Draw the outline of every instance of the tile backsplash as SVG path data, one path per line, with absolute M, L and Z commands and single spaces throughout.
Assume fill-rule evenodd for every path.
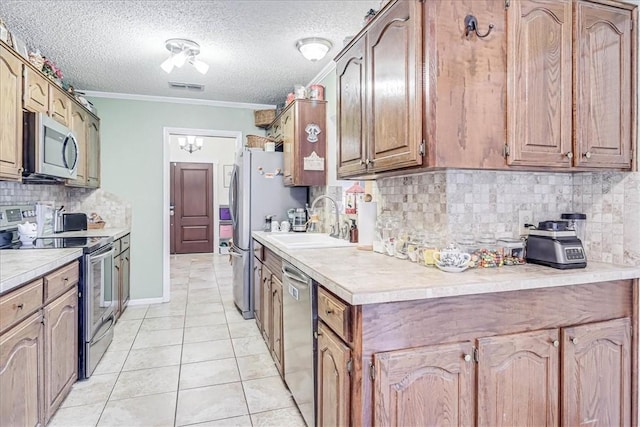
M 95 211 L 104 219 L 107 227 L 129 227 L 131 223 L 131 217 L 132 213 L 131 204 L 113 194 L 101 189 L 89 189 L 68 187 L 58 184 L 25 184 L 0 181 L 0 205 L 12 205 L 31 204 L 37 201 L 53 201 L 58 206 L 64 205 L 67 212 L 84 212 L 88 214 Z

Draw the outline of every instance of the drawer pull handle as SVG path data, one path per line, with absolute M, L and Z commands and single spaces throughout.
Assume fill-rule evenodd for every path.
M 63 280 L 64 282 L 68 282 L 69 281 L 69 277 L 64 277 Z
M 327 315 L 333 314 L 334 312 L 334 310 L 332 309 L 327 309 L 326 312 Z
M 554 347 L 559 347 L 559 342 L 558 340 L 554 340 L 552 343 Z
M 22 309 L 24 308 L 24 304 L 22 303 L 17 305 L 17 309 L 21 310 Z

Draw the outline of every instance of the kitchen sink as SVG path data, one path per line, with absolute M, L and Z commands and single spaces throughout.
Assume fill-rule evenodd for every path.
M 332 237 L 327 234 L 317 233 L 273 233 L 268 234 L 267 238 L 288 249 L 326 248 L 347 247 L 356 245 L 345 240 Z

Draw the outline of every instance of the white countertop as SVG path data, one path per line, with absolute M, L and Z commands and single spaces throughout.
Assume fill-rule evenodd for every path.
M 75 248 L 71 249 L 40 249 L 18 250 L 6 250 L 0 251 L 0 294 L 5 293 L 23 284 L 25 284 L 58 268 L 82 256 L 82 249 Z
M 130 232 L 130 228 L 104 228 L 102 229 L 92 229 L 80 231 L 76 231 L 64 232 L 51 234 L 44 237 L 113 237 L 114 241 L 124 236 Z
M 493 268 L 469 269 L 461 273 L 447 273 L 431 267 L 427 267 L 370 251 L 362 251 L 354 248 L 304 249 L 292 251 L 268 238 L 268 233 L 256 231 L 251 234 L 255 239 L 310 276 L 324 287 L 348 303 L 355 305 L 424 299 L 572 285 L 636 278 L 640 277 L 640 266 L 632 267 L 589 261 L 586 268 L 562 270 L 531 264 Z

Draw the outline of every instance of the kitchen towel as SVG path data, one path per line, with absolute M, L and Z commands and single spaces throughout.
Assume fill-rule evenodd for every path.
M 362 202 L 358 205 L 357 220 L 357 224 L 359 232 L 358 239 L 358 244 L 357 248 L 363 250 L 372 250 L 372 246 L 377 216 L 377 202 Z

